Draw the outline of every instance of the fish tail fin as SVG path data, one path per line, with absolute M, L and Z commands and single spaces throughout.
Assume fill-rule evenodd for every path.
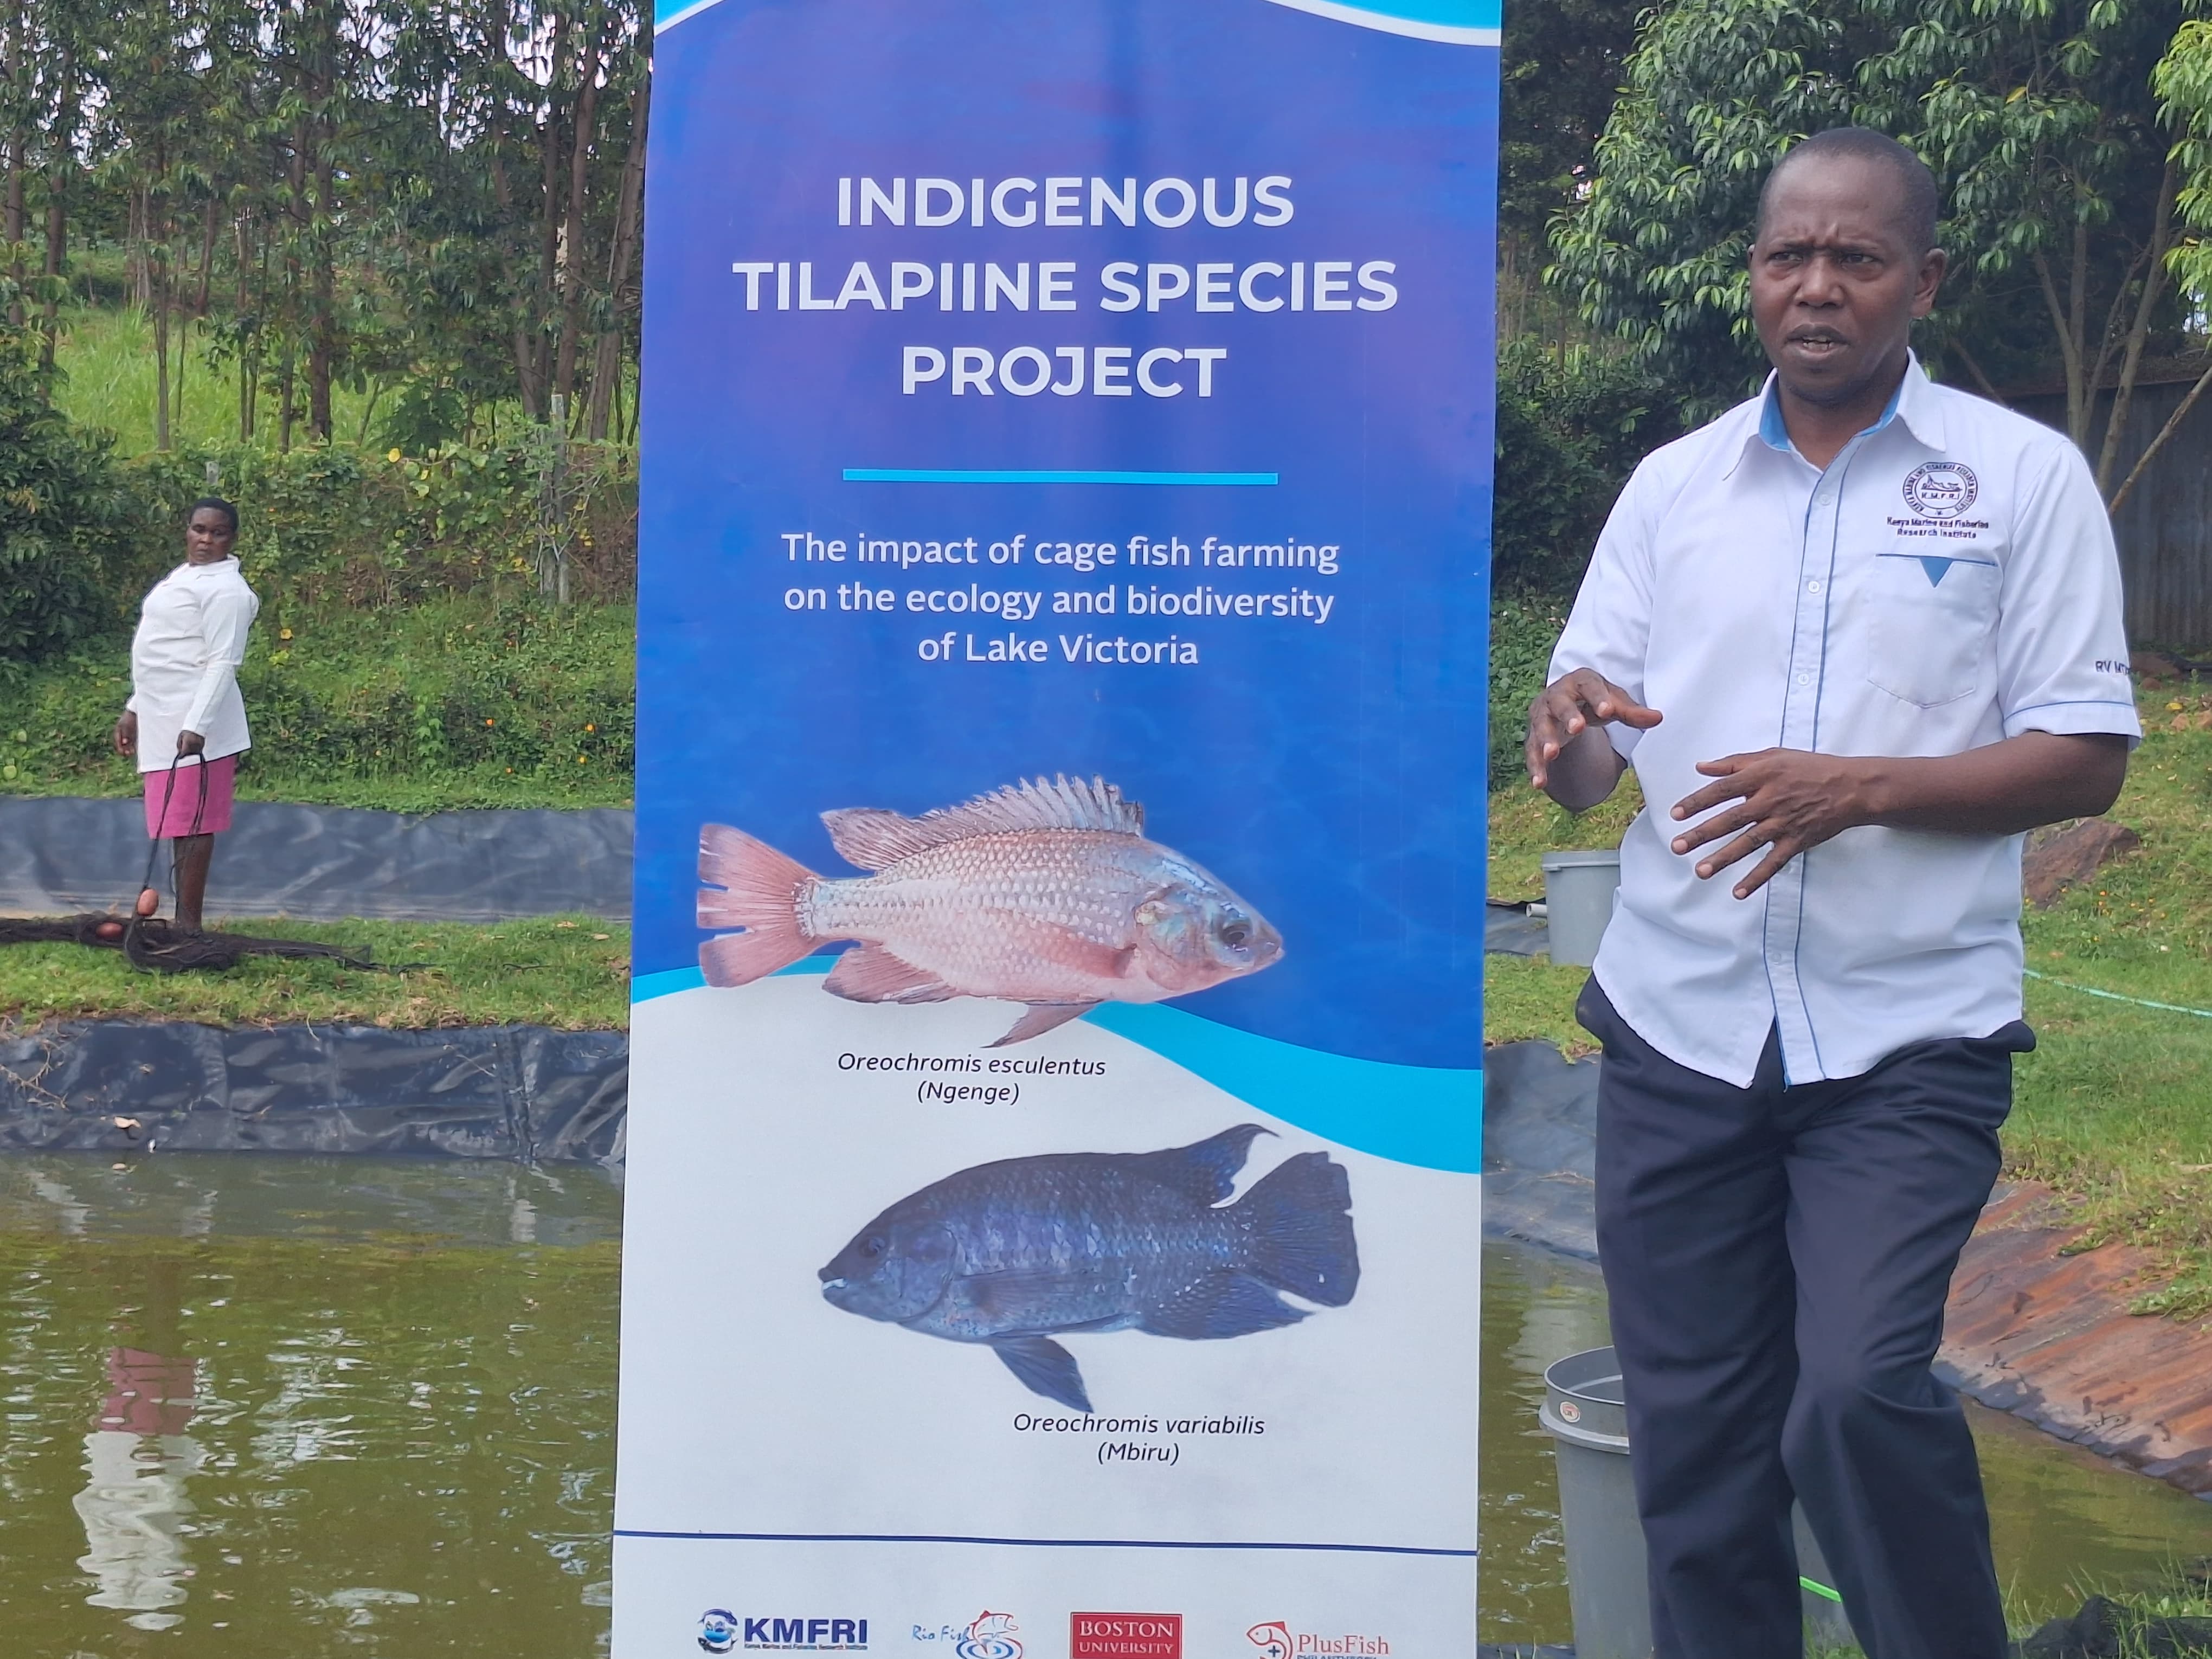
M 1266 1284 L 1325 1306 L 1341 1306 L 1351 1302 L 1360 1275 L 1346 1171 L 1325 1154 L 1315 1151 L 1291 1158 L 1255 1184 L 1235 1206 L 1250 1217 L 1249 1259 L 1242 1264 L 1244 1271 Z
M 816 942 L 799 918 L 799 901 L 817 878 L 805 867 L 756 838 L 726 825 L 708 824 L 702 827 L 698 870 L 703 885 L 697 893 L 696 922 L 704 928 L 744 928 L 744 932 L 708 940 L 700 946 L 700 960 L 708 984 L 717 987 L 742 987 L 807 956 Z

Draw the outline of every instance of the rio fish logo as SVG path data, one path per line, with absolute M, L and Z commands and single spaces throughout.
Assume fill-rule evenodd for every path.
M 1904 500 L 1917 516 L 1939 520 L 1956 519 L 1974 504 L 1979 490 L 1975 473 L 1962 463 L 1942 461 L 1923 464 L 1908 475 L 1903 485 Z
M 738 1621 L 735 1614 L 726 1609 L 708 1609 L 702 1615 L 699 1623 L 698 1645 L 704 1651 L 714 1654 L 727 1654 L 734 1649 L 738 1633 Z
M 971 1621 L 953 1648 L 959 1659 L 1023 1659 L 1024 1647 L 1015 1634 L 1018 1628 L 1011 1614 L 985 1610 Z
M 1261 1659 L 1291 1659 L 1294 1646 L 1291 1637 L 1284 1620 L 1265 1622 L 1250 1627 L 1246 1633 L 1248 1640 L 1257 1649 Z

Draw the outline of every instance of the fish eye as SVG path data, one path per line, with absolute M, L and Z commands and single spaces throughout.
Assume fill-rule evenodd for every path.
M 1252 931 L 1249 921 L 1240 916 L 1232 916 L 1223 923 L 1218 931 L 1218 937 L 1223 944 L 1231 949 L 1240 950 L 1246 947 L 1251 939 Z
M 883 1255 L 888 1247 L 887 1242 L 881 1235 L 870 1235 L 862 1241 L 861 1247 L 862 1254 L 872 1258 Z

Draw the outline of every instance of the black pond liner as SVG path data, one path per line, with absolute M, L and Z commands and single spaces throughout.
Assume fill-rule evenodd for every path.
M 421 815 L 268 802 L 242 802 L 216 846 L 208 909 L 212 915 L 333 920 L 353 918 L 485 923 L 510 918 L 574 912 L 623 921 L 629 916 L 634 815 L 621 809 L 448 811 Z M 137 895 L 148 851 L 143 803 L 137 800 L 0 796 L 0 913 L 51 915 L 128 905 Z
M 410 1155 L 611 1164 L 623 1158 L 629 1054 L 625 1034 L 519 1026 L 411 1031 L 341 1024 L 232 1028 L 151 1021 L 61 1022 L 0 1039 L 0 1151 L 129 1149 Z

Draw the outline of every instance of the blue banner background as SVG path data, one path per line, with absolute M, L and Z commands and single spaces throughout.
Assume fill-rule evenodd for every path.
M 1176 1006 L 1267 1039 L 1395 1066 L 1480 1066 L 1497 52 L 1382 33 L 1261 0 L 1123 0 L 1111 6 L 1037 5 L 1031 0 L 720 0 L 662 35 L 648 182 L 635 969 L 641 977 L 696 963 L 693 897 L 699 824 L 732 823 L 827 875 L 856 874 L 832 853 L 818 813 L 861 805 L 920 813 L 1039 773 L 1099 774 L 1148 808 L 1148 834 L 1209 867 L 1283 932 L 1284 961 Z M 1043 617 L 1014 632 L 1195 640 L 1198 665 L 1034 665 L 920 660 L 923 635 L 1006 633 L 995 618 L 787 611 L 784 591 L 865 576 L 882 586 L 1314 588 L 1339 596 L 1330 621 Z M 838 226 L 838 179 L 1291 176 L 1296 216 L 1285 227 L 1064 228 Z M 921 568 L 787 564 L 785 532 L 884 537 L 1340 543 L 1343 573 Z M 939 312 L 934 295 L 899 312 L 747 310 L 733 260 L 813 261 L 817 293 L 835 293 L 850 261 L 1077 261 L 1076 312 Z M 950 396 L 945 382 L 901 393 L 902 346 L 1225 346 L 1212 398 Z M 1098 310 L 1097 268 L 1110 261 L 1394 260 L 1399 301 L 1387 312 L 1194 313 L 1188 298 L 1122 315 Z M 1276 474 L 1272 486 L 848 483 L 847 469 L 1159 471 Z

